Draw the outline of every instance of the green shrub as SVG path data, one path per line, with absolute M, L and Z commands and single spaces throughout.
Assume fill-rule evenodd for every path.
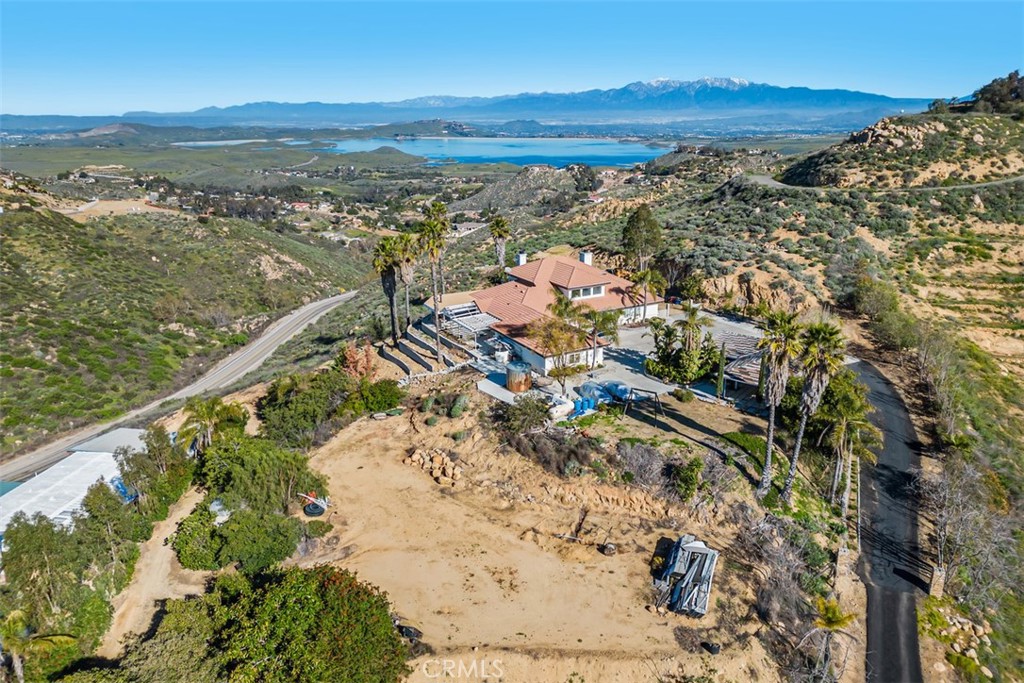
M 459 442 L 463 441 L 467 437 L 467 433 L 465 430 L 461 430 L 455 432 L 451 434 L 451 437 L 454 441 Z
M 424 413 L 430 412 L 433 409 L 435 401 L 435 396 L 429 395 L 424 398 L 419 407 L 419 412 Z
M 218 569 L 221 565 L 218 560 L 221 543 L 220 537 L 215 535 L 214 514 L 209 508 L 208 500 L 203 500 L 193 512 L 179 523 L 177 530 L 173 537 L 172 545 L 182 566 L 187 569 L 198 570 L 209 570 Z
M 276 513 L 260 514 L 251 510 L 238 510 L 216 531 L 223 541 L 217 555 L 221 567 L 236 561 L 243 572 L 251 575 L 264 570 L 290 556 L 298 544 L 302 533 L 302 522 L 292 517 L 286 517 Z
M 704 466 L 704 461 L 697 457 L 693 457 L 685 465 L 676 467 L 674 471 L 674 480 L 676 491 L 683 502 L 689 502 L 696 493 L 700 485 L 700 476 Z
M 549 407 L 546 401 L 534 396 L 518 396 L 512 404 L 497 402 L 492 409 L 491 414 L 492 419 L 497 427 L 503 434 L 512 435 L 525 433 L 544 426 L 549 418 Z
M 428 426 L 434 426 L 438 423 L 438 419 L 437 416 L 430 416 L 426 419 L 425 424 Z
M 683 403 L 687 403 L 694 400 L 695 396 L 692 391 L 686 389 L 678 388 L 672 391 L 671 394 L 673 397 Z
M 320 520 L 312 520 L 306 523 L 306 535 L 311 538 L 320 538 L 328 534 L 333 529 L 333 525 L 331 523 Z
M 396 380 L 386 379 L 371 383 L 366 383 L 360 388 L 366 411 L 371 413 L 384 412 L 396 408 L 407 393 L 399 387 Z

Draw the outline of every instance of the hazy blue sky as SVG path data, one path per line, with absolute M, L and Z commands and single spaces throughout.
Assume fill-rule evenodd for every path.
M 399 99 L 430 94 L 491 95 L 530 91 L 563 91 L 616 87 L 637 80 L 734 76 L 771 84 L 854 89 L 896 96 L 930 97 L 964 95 L 997 76 L 1024 66 L 1024 0 L 985 2 L 830 2 L 826 0 L 794 2 L 488 2 L 221 2 L 51 2 L 47 0 L 1 0 L 0 9 L 1 112 L 14 113 L 117 114 L 132 110 L 179 111 L 265 100 L 342 102 Z

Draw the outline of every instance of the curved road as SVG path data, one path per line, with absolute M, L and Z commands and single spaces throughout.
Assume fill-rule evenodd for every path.
M 840 190 L 881 193 L 902 192 L 916 192 L 969 189 L 1010 184 L 1024 180 L 1024 175 L 1005 178 L 986 182 L 945 186 L 923 186 L 892 188 L 849 187 L 843 188 L 825 186 L 797 186 L 782 183 L 767 175 L 744 174 L 740 177 L 746 178 L 759 185 L 780 189 L 788 189 L 819 192 L 826 190 Z
M 224 359 L 205 375 L 192 384 L 174 393 L 131 411 L 112 421 L 83 428 L 35 450 L 15 457 L 0 464 L 0 481 L 18 481 L 26 479 L 66 457 L 68 449 L 154 409 L 167 401 L 184 398 L 218 389 L 232 384 L 261 365 L 282 344 L 332 309 L 352 298 L 359 291 L 356 290 L 310 303 L 275 321 L 258 338 Z
M 917 437 L 905 404 L 890 382 L 873 366 L 864 360 L 851 366 L 869 389 L 869 399 L 876 410 L 870 419 L 883 433 L 883 445 L 877 452 L 878 462 L 874 467 L 864 467 L 860 474 L 862 527 L 861 532 L 861 552 L 858 572 L 867 588 L 867 631 L 866 682 L 871 683 L 919 683 L 923 681 L 918 640 L 915 593 L 925 587 L 930 568 L 922 559 L 918 544 L 917 501 L 910 491 L 911 470 L 918 466 Z

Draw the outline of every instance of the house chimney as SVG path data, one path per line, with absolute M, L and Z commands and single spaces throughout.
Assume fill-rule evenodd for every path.
M 516 254 L 515 263 L 516 266 L 524 266 L 527 262 L 527 252 L 520 252 Z
M 579 261 L 585 264 L 592 266 L 593 264 L 593 256 L 592 252 L 588 251 L 581 251 L 579 254 Z

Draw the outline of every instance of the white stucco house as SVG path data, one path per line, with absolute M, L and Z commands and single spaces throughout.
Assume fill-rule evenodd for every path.
M 556 299 L 555 289 L 572 300 L 601 311 L 619 311 L 619 325 L 639 320 L 644 317 L 650 318 L 659 315 L 659 301 L 649 293 L 641 302 L 637 296 L 630 281 L 594 266 L 590 252 L 581 252 L 578 259 L 560 256 L 548 257 L 527 261 L 525 254 L 518 254 L 516 266 L 508 270 L 510 282 L 480 290 L 450 294 L 443 299 L 440 317 L 443 323 L 451 323 L 474 335 L 489 330 L 510 347 L 516 356 L 531 364 L 538 373 L 545 375 L 557 365 L 557 359 L 546 355 L 527 334 L 529 325 L 549 315 L 548 306 Z M 595 359 L 592 344 L 565 355 L 565 365 L 602 364 L 605 342 L 599 339 Z

